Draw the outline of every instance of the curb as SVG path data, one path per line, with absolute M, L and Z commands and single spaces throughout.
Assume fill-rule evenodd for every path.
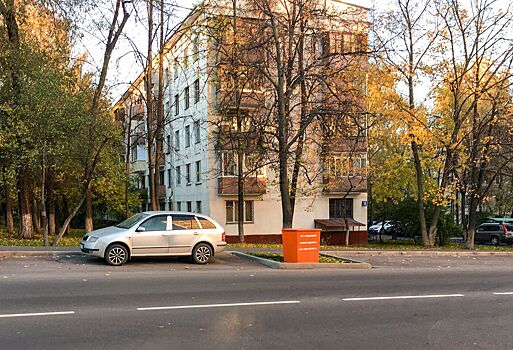
M 74 255 L 80 255 L 83 253 L 76 251 L 0 251 L 0 258 L 18 257 L 35 256 L 53 256 Z
M 266 266 L 275 269 L 370 269 L 372 268 L 371 264 L 367 263 L 360 262 L 350 263 L 283 263 L 275 261 L 236 251 L 232 251 L 231 254 L 241 257 Z M 340 258 L 338 257 L 322 253 L 323 254 L 331 257 Z
M 471 257 L 482 256 L 509 256 L 513 257 L 513 252 L 501 251 L 432 251 L 378 251 L 374 250 L 364 251 L 338 250 L 340 251 L 329 251 L 333 254 L 340 254 L 368 256 L 408 256 L 413 257 L 417 256 L 436 257 L 473 256 Z

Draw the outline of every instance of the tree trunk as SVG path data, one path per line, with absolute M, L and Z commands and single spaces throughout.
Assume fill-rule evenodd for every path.
M 465 248 L 468 249 L 474 249 L 475 245 L 475 231 L 477 224 L 477 215 L 478 199 L 474 196 L 476 195 L 471 195 L 470 202 L 469 214 L 468 223 L 468 235 L 467 239 L 465 243 Z
M 423 199 L 424 195 L 423 180 L 423 174 L 422 167 L 419 155 L 418 145 L 414 140 L 411 143 L 412 152 L 414 156 L 414 163 L 416 175 L 416 180 L 418 196 L 417 201 L 420 226 L 423 246 L 430 247 L 434 247 L 434 242 L 431 241 L 429 234 L 427 230 L 425 212 L 424 204 Z
M 62 202 L 62 213 L 64 218 L 64 222 L 67 222 L 66 221 L 66 219 L 69 215 L 69 205 L 67 197 L 64 194 Z M 69 233 L 71 229 L 71 225 L 69 221 L 65 229 L 65 234 L 69 234 Z M 64 226 L 64 223 L 63 224 L 61 227 L 61 230 Z
M 46 160 L 44 150 L 43 153 L 43 160 L 41 168 L 41 211 L 42 231 L 43 241 L 45 246 L 49 246 L 48 233 L 48 221 L 46 207 L 46 191 L 45 184 L 47 180 L 46 171 Z
M 27 175 L 21 173 L 18 183 L 19 211 L 20 224 L 19 237 L 23 239 L 30 239 L 34 238 L 34 234 L 31 211 L 30 208 L 30 180 Z
M 460 209 L 461 215 L 461 226 L 464 236 L 465 242 L 468 238 L 467 224 L 466 211 L 466 192 L 463 188 L 461 191 L 460 189 L 461 199 L 461 204 Z
M 47 189 L 46 193 L 46 199 L 48 214 L 48 233 L 53 236 L 56 232 L 56 225 L 55 208 L 54 185 L 53 175 L 50 169 L 48 173 Z
M 33 222 L 33 226 L 37 235 L 42 234 L 41 218 L 41 214 L 39 206 L 35 197 L 33 197 L 31 202 L 32 202 L 31 210 L 32 214 Z
M 86 190 L 85 203 L 85 207 L 86 211 L 85 216 L 85 230 L 86 232 L 90 232 L 94 230 L 93 223 L 93 209 L 92 192 L 92 188 L 90 187 Z
M 5 180 L 5 175 L 4 178 L 4 184 L 6 203 L 6 225 L 7 233 L 11 235 L 14 231 L 14 223 L 12 209 L 11 187 Z
M 237 222 L 238 226 L 238 232 L 239 242 L 243 243 L 245 241 L 244 234 L 244 186 L 243 165 L 243 161 L 244 157 L 243 152 L 240 146 L 240 137 L 239 140 L 239 148 L 237 151 L 237 159 L 238 163 L 237 165 L 238 169 L 237 180 L 237 191 L 238 189 L 237 195 L 238 209 L 237 207 L 238 213 L 238 218 Z M 239 128 L 240 126 L 240 119 L 239 121 Z

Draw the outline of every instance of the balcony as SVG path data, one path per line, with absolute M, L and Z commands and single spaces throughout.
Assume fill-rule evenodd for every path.
M 146 161 L 144 160 L 137 160 L 133 162 L 132 161 L 130 169 L 132 173 L 136 173 L 136 172 L 140 173 L 144 173 L 146 170 Z
M 241 105 L 237 106 L 237 102 L 235 98 L 235 94 L 227 89 L 219 89 L 216 94 L 217 108 L 220 110 L 235 109 L 239 108 L 246 109 L 255 109 L 260 107 L 264 105 L 265 101 L 265 93 L 261 91 L 257 90 L 245 90 L 241 93 L 240 100 L 240 104 Z
M 358 153 L 367 152 L 367 141 L 365 136 L 347 136 L 345 137 L 332 137 L 324 141 L 323 150 L 324 154 L 341 153 L 355 154 Z
M 157 188 L 157 197 L 160 199 L 166 198 L 166 186 L 162 184 L 159 184 Z
M 267 178 L 263 177 L 249 177 L 244 179 L 244 195 L 262 195 L 266 193 L 266 188 Z M 218 177 L 218 195 L 222 196 L 227 195 L 237 195 L 238 191 L 237 187 L 237 177 Z
M 339 194 L 354 193 L 367 192 L 367 178 L 363 176 L 344 176 L 340 177 L 330 176 L 325 174 L 323 177 L 323 189 L 324 193 L 329 194 Z
M 138 103 L 131 106 L 131 116 L 134 117 L 140 115 L 142 116 L 144 114 L 145 110 L 145 104 L 143 103 Z

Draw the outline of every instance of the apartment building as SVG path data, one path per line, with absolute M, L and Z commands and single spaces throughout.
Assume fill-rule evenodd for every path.
M 234 51 L 228 38 L 234 34 L 218 23 L 231 23 L 230 7 L 217 6 L 206 11 L 201 4 L 185 19 L 166 43 L 164 54 L 164 126 L 162 132 L 164 154 L 159 161 L 157 195 L 158 209 L 204 213 L 211 216 L 224 226 L 229 243 L 238 240 L 238 181 L 244 181 L 244 201 L 243 216 L 245 240 L 249 242 L 276 242 L 281 240 L 282 216 L 277 159 L 272 150 L 275 142 L 272 138 L 274 105 L 271 75 L 264 76 L 262 65 L 273 67 L 262 47 L 252 46 L 262 34 L 258 32 L 264 21 L 258 14 L 259 0 L 247 0 L 237 14 L 238 26 L 248 28 L 245 44 Z M 366 9 L 335 0 L 321 2 L 345 12 L 340 29 L 326 28 L 323 17 L 317 22 L 315 32 L 307 38 L 309 60 L 317 60 L 320 68 L 315 74 L 323 74 L 328 82 L 309 96 L 308 109 L 313 121 L 302 138 L 304 150 L 298 171 L 293 226 L 299 228 L 321 227 L 326 242 L 341 244 L 348 225 L 351 243 L 367 243 L 367 207 L 365 107 L 360 94 L 351 93 L 365 88 L 366 59 L 363 53 L 366 43 Z M 141 210 L 150 210 L 149 180 L 144 72 L 138 78 L 114 106 L 117 119 L 124 125 L 126 146 L 124 151 L 134 184 L 141 192 Z M 337 55 L 351 68 L 337 71 Z M 300 95 L 290 94 L 289 103 L 296 103 Z M 155 97 L 158 76 L 152 78 Z M 235 70 L 231 69 L 234 63 L 246 68 Z M 233 90 L 234 75 L 240 85 Z M 299 112 L 290 113 L 293 123 Z M 241 168 L 245 174 L 242 178 L 237 175 Z M 234 60 L 233 52 L 241 54 Z M 264 118 L 267 124 L 258 125 Z M 239 153 L 243 144 L 244 152 Z

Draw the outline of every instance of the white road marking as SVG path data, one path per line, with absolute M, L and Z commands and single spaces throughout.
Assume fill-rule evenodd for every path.
M 215 304 L 191 305 L 172 306 L 154 307 L 149 307 L 137 308 L 138 311 L 159 310 L 185 309 L 204 308 L 232 307 L 243 306 L 250 306 L 269 305 L 292 304 L 299 304 L 301 301 L 273 301 L 269 302 L 259 302 L 237 303 Z
M 513 295 L 513 292 L 494 292 L 496 293 L 492 293 L 495 295 Z
M 458 297 L 462 297 L 465 295 L 461 294 L 448 294 L 446 295 L 427 295 L 405 296 L 401 296 L 379 297 L 374 297 L 352 298 L 344 298 L 341 300 L 348 301 L 354 301 L 375 300 L 384 300 L 405 299 L 411 299 L 432 298 L 439 298 Z
M 44 316 L 63 315 L 73 314 L 76 312 L 72 311 L 65 311 L 61 312 L 53 312 L 33 313 L 28 313 L 12 314 L 8 314 L 0 315 L 0 318 L 4 318 L 23 317 L 40 316 Z

